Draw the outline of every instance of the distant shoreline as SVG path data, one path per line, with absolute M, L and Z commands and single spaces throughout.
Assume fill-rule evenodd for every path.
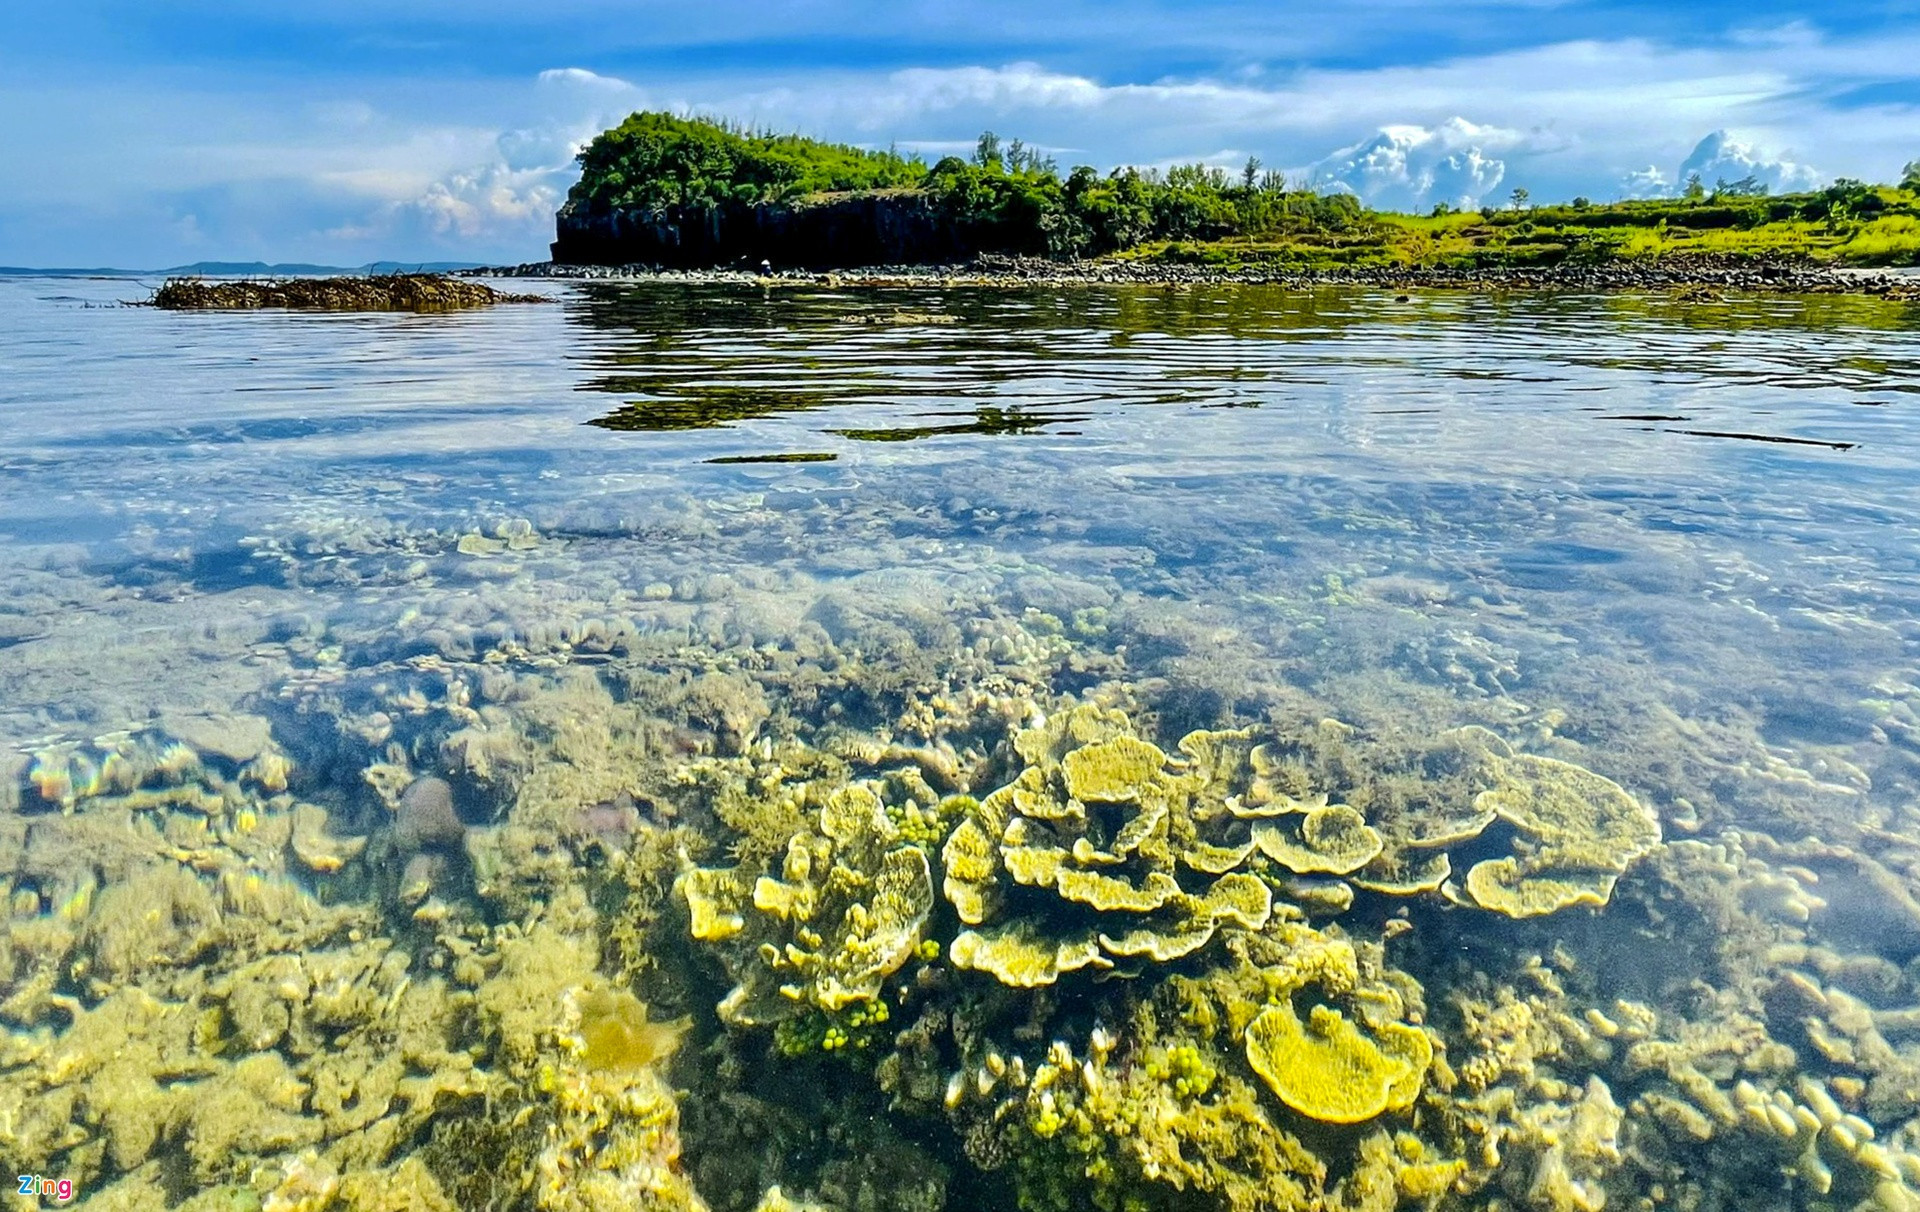
M 479 268 L 480 263 L 471 261 L 375 261 L 353 266 L 335 266 L 301 262 L 289 263 L 203 261 L 169 268 L 147 269 L 119 267 L 50 267 L 0 266 L 0 277 L 31 277 L 131 279 L 181 277 L 197 277 L 246 280 L 406 274 L 450 274 Z
M 1064 285 L 1133 285 L 1144 286 L 1265 285 L 1286 287 L 1357 286 L 1396 290 L 1631 292 L 1745 291 L 1784 294 L 1851 294 L 1920 303 L 1920 270 L 1843 268 L 1797 262 L 1763 262 L 1698 259 L 1477 269 L 1413 267 L 1369 267 L 1306 271 L 1271 267 L 1221 267 L 1132 260 L 1058 261 L 1041 258 L 986 257 L 965 264 L 879 266 L 828 271 L 775 268 L 769 275 L 746 269 L 676 269 L 645 265 L 604 266 L 540 262 L 460 271 L 458 276 L 781 286 L 808 284 L 851 288 Z

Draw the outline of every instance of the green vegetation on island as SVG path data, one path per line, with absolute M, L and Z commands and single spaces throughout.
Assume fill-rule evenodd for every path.
M 1898 186 L 1842 179 L 1819 191 L 1773 196 L 1753 179 L 1709 185 L 1694 179 L 1678 198 L 1533 206 L 1525 189 L 1514 189 L 1504 205 L 1461 211 L 1443 202 L 1421 216 L 1373 211 L 1351 194 L 1306 188 L 1250 158 L 1238 172 L 1202 163 L 1158 169 L 1075 167 L 1063 173 L 1053 159 L 1016 140 L 983 133 L 971 158 L 948 156 L 929 166 L 916 157 L 751 130 L 706 119 L 640 112 L 595 139 L 579 156 L 583 174 L 562 213 L 557 258 L 567 244 L 569 223 L 601 223 L 616 234 L 610 246 L 642 254 L 656 243 L 669 259 L 741 259 L 832 235 L 784 230 L 767 215 L 883 198 L 923 223 L 917 241 L 882 234 L 863 247 L 1015 254 L 1067 259 L 1112 256 L 1227 266 L 1269 266 L 1307 271 L 1399 266 L 1478 270 L 1699 256 L 1866 265 L 1920 264 L 1920 161 L 1908 166 Z M 850 222 L 889 227 L 871 208 Z
M 926 176 L 925 166 L 905 157 L 789 135 L 756 134 L 738 126 L 704 119 L 685 119 L 659 112 L 638 112 L 595 138 L 577 157 L 583 173 L 569 200 L 597 211 L 670 207 L 715 208 L 731 204 L 753 204 L 791 199 L 809 194 L 919 186 Z

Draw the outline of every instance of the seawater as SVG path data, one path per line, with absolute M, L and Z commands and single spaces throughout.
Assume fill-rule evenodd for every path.
M 1863 298 L 1606 296 L 1204 288 L 862 289 L 539 283 L 552 302 L 446 315 L 177 314 L 119 305 L 147 289 L 132 280 L 0 278 L 0 833 L 0 1157 L 101 1207 L 668 1206 L 1394 1206 L 1917 1206 L 1920 1151 L 1920 308 Z M 1250 728 L 1368 786 L 1368 755 L 1422 753 L 1463 727 L 1610 779 L 1660 820 L 1661 846 L 1622 873 L 1607 902 L 1511 921 L 1448 891 L 1338 903 L 1337 876 L 1261 872 L 1300 931 L 1022 990 L 939 958 L 961 928 L 939 886 L 941 822 L 923 824 L 937 901 L 879 995 L 891 1022 L 805 1006 L 777 1027 L 715 1014 L 753 957 L 690 937 L 682 870 L 731 864 L 804 884 L 778 848 L 849 780 L 902 807 L 991 790 L 1020 771 L 1013 735 L 1093 701 L 1172 755 L 1186 733 Z M 1438 1046 L 1418 1103 L 1338 1126 L 1291 1106 L 1246 1066 L 1238 1024 L 1175 1024 L 1168 990 L 1331 944 Z M 1055 1042 L 1174 1127 L 1121 1131 L 1090 1085 L 1051 1132 L 1032 1081 Z M 1196 1163 L 1250 1114 L 1287 1147 Z M 608 1016 L 653 1041 L 632 1067 L 603 1063 Z M 1350 987 L 1300 997 L 1364 1021 Z M 1212 1075 L 1167 1094 L 1182 1064 Z

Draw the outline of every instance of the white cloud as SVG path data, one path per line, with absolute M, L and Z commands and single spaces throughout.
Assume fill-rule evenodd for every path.
M 950 69 L 905 69 L 889 76 L 894 112 L 931 112 L 967 108 L 1001 111 L 1025 108 L 1085 108 L 1101 105 L 1107 90 L 1089 78 L 1050 72 L 1034 62 L 1022 62 L 995 69 L 975 66 Z
M 1672 181 L 1657 166 L 1649 165 L 1644 168 L 1632 171 L 1624 175 L 1619 183 L 1618 196 L 1624 199 L 1646 199 L 1670 196 L 1673 191 Z
M 1767 146 L 1817 146 L 1822 164 L 1856 176 L 1884 179 L 1903 163 L 1916 106 L 1841 109 L 1832 98 L 1851 85 L 1920 80 L 1920 32 L 1906 30 L 1846 39 L 1795 26 L 1714 42 L 1667 45 L 1646 38 L 1586 39 L 1531 46 L 1490 54 L 1371 68 L 1238 71 L 1212 78 L 1108 82 L 1030 62 L 814 77 L 811 85 L 785 79 L 750 92 L 729 93 L 724 84 L 698 91 L 699 110 L 735 114 L 829 136 L 925 146 L 961 143 L 983 127 L 1081 149 L 1095 165 L 1189 162 L 1209 148 L 1247 148 L 1268 163 L 1318 166 L 1363 193 L 1374 186 L 1424 198 L 1485 196 L 1498 163 L 1502 185 L 1524 184 L 1539 199 L 1649 191 L 1657 182 L 1635 175 L 1650 161 L 1671 166 L 1689 154 L 1702 131 L 1727 126 Z M 1448 126 L 1464 111 L 1491 130 L 1525 134 L 1513 145 L 1486 137 L 1449 140 Z M 1348 146 L 1354 131 L 1404 128 L 1417 133 L 1402 149 L 1391 134 Z M 1322 161 L 1329 146 L 1357 161 L 1347 174 Z M 1804 166 L 1781 160 L 1781 180 L 1804 180 Z
M 627 81 L 575 67 L 541 71 L 525 110 L 531 123 L 497 132 L 486 150 L 457 159 L 440 155 L 404 167 L 333 176 L 374 201 L 376 207 L 359 220 L 330 229 L 331 234 L 360 242 L 399 241 L 424 236 L 446 246 L 537 248 L 551 237 L 553 218 L 576 174 L 575 155 L 597 134 L 647 103 L 644 93 Z
M 511 80 L 463 75 L 286 81 L 151 71 L 135 79 L 0 80 L 0 121 L 11 133 L 0 153 L 0 215 L 35 217 L 0 222 L 0 259 L 97 261 L 105 247 L 151 249 L 121 258 L 164 264 L 193 237 L 192 253 L 338 261 L 377 256 L 463 255 L 504 259 L 536 255 L 552 232 L 550 210 L 574 179 L 573 155 L 584 141 L 638 107 L 704 113 L 851 142 L 964 153 L 984 127 L 1059 149 L 1061 166 L 1214 162 L 1301 166 L 1387 206 L 1482 201 L 1522 184 L 1539 200 L 1670 192 L 1684 160 L 1712 181 L 1753 175 L 1780 189 L 1819 183 L 1806 158 L 1826 172 L 1886 181 L 1909 159 L 1919 110 L 1898 89 L 1920 96 L 1920 24 L 1894 24 L 1843 37 L 1802 24 L 1677 44 L 1636 37 L 1562 40 L 1490 53 L 1362 67 L 1320 67 L 1255 36 L 1272 22 L 1247 20 L 1245 56 L 1203 77 L 1125 79 L 1030 61 L 896 70 L 675 68 L 667 57 L 641 83 L 574 64 Z M 1700 132 L 1725 129 L 1734 135 L 1703 148 Z
M 633 85 L 622 79 L 575 67 L 545 69 L 536 77 L 541 85 L 613 94 L 636 91 Z
M 1521 132 L 1479 125 L 1457 116 L 1431 127 L 1402 124 L 1386 126 L 1371 138 L 1339 150 L 1305 168 L 1302 173 L 1313 187 L 1347 190 L 1374 207 L 1418 211 L 1440 201 L 1461 208 L 1474 208 L 1502 182 L 1507 164 L 1488 151 L 1524 147 L 1528 141 Z
M 471 240 L 547 230 L 565 192 L 548 179 L 548 172 L 517 173 L 495 164 L 467 172 L 455 173 L 430 185 L 421 195 L 402 205 L 402 210 L 418 217 L 433 234 Z
M 1819 187 L 1824 178 L 1812 167 L 1782 158 L 1769 158 L 1749 144 L 1734 140 L 1726 130 L 1717 130 L 1702 138 L 1678 169 L 1677 180 L 1684 183 L 1697 174 L 1709 191 L 1719 182 L 1736 182 L 1751 178 L 1777 194 Z

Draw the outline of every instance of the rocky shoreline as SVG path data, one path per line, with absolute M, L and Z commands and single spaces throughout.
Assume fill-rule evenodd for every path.
M 1394 290 L 1561 291 L 1584 293 L 1667 291 L 1678 293 L 1744 291 L 1791 294 L 1862 294 L 1920 303 L 1920 269 L 1859 270 L 1802 262 L 1759 262 L 1716 258 L 1514 268 L 1469 269 L 1374 267 L 1311 272 L 1272 267 L 1227 268 L 1146 261 L 1063 262 L 1039 258 L 984 257 L 960 265 L 887 265 L 828 272 L 782 269 L 764 273 L 744 268 L 673 269 L 650 265 L 582 265 L 542 262 L 465 271 L 461 276 L 590 280 L 636 280 L 698 284 L 825 285 L 835 287 L 877 287 L 1083 285 L 1196 286 L 1234 284 L 1301 288 L 1326 285 L 1360 286 Z

